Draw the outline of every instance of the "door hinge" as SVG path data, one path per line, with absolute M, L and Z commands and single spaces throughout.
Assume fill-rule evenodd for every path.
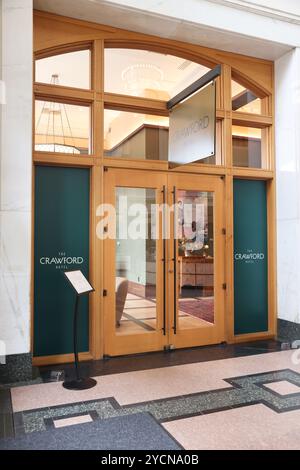
M 224 282 L 222 286 L 223 290 L 226 290 L 227 288 L 227 284 L 225 283 Z
M 108 294 L 108 292 L 105 288 L 103 291 L 103 297 L 106 297 Z
M 108 171 L 108 167 L 105 166 L 103 169 L 105 173 L 106 172 Z
M 225 235 L 226 235 L 226 228 L 223 228 L 222 230 L 222 234 Z

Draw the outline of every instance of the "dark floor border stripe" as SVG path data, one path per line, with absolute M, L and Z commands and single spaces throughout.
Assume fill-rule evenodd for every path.
M 225 343 L 215 345 L 199 346 L 191 348 L 184 348 L 168 350 L 163 350 L 144 353 L 130 354 L 114 357 L 106 355 L 103 359 L 97 360 L 84 361 L 81 365 L 81 369 L 88 375 L 94 377 L 99 377 L 112 374 L 119 374 L 153 369 L 221 360 L 240 357 L 248 357 L 252 355 L 258 355 L 272 353 L 281 351 L 281 343 L 274 340 L 268 340 L 266 341 L 258 341 L 240 344 L 229 345 Z M 66 364 L 58 364 L 47 366 L 41 366 L 38 368 L 42 379 L 44 383 L 53 382 L 49 374 L 54 371 L 65 371 L 65 377 L 74 378 L 74 367 L 71 362 Z
M 13 412 L 11 394 L 10 389 L 0 389 L 0 438 L 10 437 L 14 436 L 14 427 Z

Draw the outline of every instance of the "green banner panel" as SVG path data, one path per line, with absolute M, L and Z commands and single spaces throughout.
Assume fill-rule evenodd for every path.
M 235 318 L 235 335 L 251 333 L 268 331 L 268 255 L 267 232 L 267 214 L 266 183 L 262 181 L 234 180 L 234 296 Z
M 66 270 L 80 269 L 88 278 L 89 268 L 89 198 L 90 192 L 89 169 L 37 166 L 35 174 L 35 223 L 34 238 L 35 250 L 34 273 L 34 356 L 40 356 L 69 353 L 73 352 L 73 314 L 75 302 L 75 293 L 63 273 Z M 88 297 L 84 296 L 80 300 L 79 327 L 79 351 L 89 351 L 89 338 Z

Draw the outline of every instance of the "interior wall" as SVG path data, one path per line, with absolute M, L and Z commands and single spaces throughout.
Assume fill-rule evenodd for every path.
M 32 0 L 2 0 L 1 4 L 2 14 L 2 40 L 1 45 L 2 67 L 2 79 L 5 83 L 6 93 L 6 104 L 1 105 L 1 131 L 0 182 L 0 311 L 0 340 L 5 342 L 7 355 L 26 353 L 30 351 L 30 280 L 31 258 L 31 190 L 32 164 L 32 55 L 33 51 L 32 36 L 32 13 L 33 9 Z
M 146 285 L 146 240 L 141 238 L 137 239 L 126 238 L 120 238 L 116 241 L 117 245 L 116 256 L 117 256 L 116 263 L 117 263 L 116 267 L 119 276 L 126 277 L 129 281 L 143 285 Z M 146 190 L 142 188 L 134 189 L 118 188 L 118 193 L 119 197 L 127 197 L 128 209 L 132 205 L 146 203 Z M 128 230 L 130 230 L 130 225 L 132 218 L 127 217 L 126 214 L 122 214 L 127 222 L 128 226 Z M 117 215 L 117 221 L 118 225 L 122 224 L 126 225 L 122 219 L 119 221 L 120 212 Z
M 276 153 L 277 187 L 277 249 L 278 271 L 278 306 L 279 318 L 300 324 L 300 247 L 299 243 L 300 231 L 300 109 L 300 49 L 296 48 L 276 61 L 275 71 L 276 89 L 275 87 L 276 109 Z

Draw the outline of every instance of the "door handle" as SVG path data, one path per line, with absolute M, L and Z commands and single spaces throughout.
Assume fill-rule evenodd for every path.
M 176 186 L 174 186 L 173 189 L 173 196 L 174 218 L 173 239 L 173 248 L 174 254 L 173 252 L 174 270 L 173 268 L 174 276 L 174 287 L 173 285 L 174 293 L 174 298 L 173 303 L 174 301 L 173 318 L 173 328 L 175 336 L 177 333 L 177 261 L 176 263 L 177 257 L 177 240 L 176 236 L 177 232 L 176 202 L 176 192 L 177 194 Z
M 162 332 L 163 330 L 163 335 L 166 336 L 166 259 L 167 255 L 166 246 L 166 238 L 165 234 L 166 228 L 166 221 L 165 217 L 166 217 L 165 211 L 166 199 L 166 186 L 163 186 L 163 191 L 162 189 L 163 197 L 163 204 L 162 221 L 162 225 L 163 247 L 163 260 L 162 258 L 163 264 L 163 325 Z

